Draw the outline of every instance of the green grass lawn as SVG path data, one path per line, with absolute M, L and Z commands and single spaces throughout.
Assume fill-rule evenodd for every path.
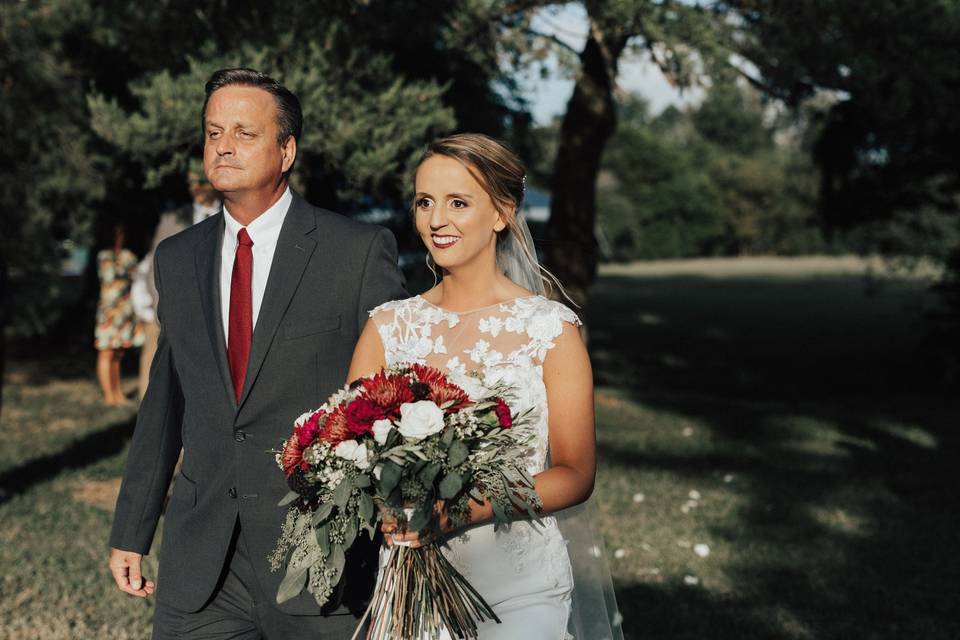
M 600 468 L 597 488 L 605 542 L 629 639 L 716 639 L 899 638 L 944 640 L 960 638 L 960 561 L 952 555 L 960 545 L 960 514 L 956 492 L 958 402 L 934 382 L 935 348 L 925 340 L 921 315 L 933 301 L 919 280 L 865 281 L 859 261 L 822 259 L 661 263 L 604 269 L 588 320 L 596 376 Z M 83 360 L 64 358 L 38 363 L 16 358 L 8 364 L 0 435 L 0 638 L 148 638 L 151 605 L 116 592 L 105 566 L 110 503 L 132 428 L 132 411 L 99 407 L 90 354 Z

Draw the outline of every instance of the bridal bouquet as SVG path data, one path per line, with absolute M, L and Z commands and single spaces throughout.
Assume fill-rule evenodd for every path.
M 470 500 L 491 502 L 497 527 L 510 522 L 516 508 L 536 520 L 541 504 L 524 461 L 532 437 L 519 428 L 528 422 L 531 415 L 512 413 L 506 401 L 512 397 L 508 387 L 485 388 L 475 376 L 467 379 L 471 394 L 437 369 L 417 364 L 393 367 L 357 381 L 334 394 L 320 409 L 301 415 L 276 458 L 292 489 L 279 505 L 289 507 L 283 530 L 271 559 L 273 570 L 287 569 L 276 599 L 281 603 L 299 594 L 305 586 L 321 606 L 328 600 L 344 569 L 347 551 L 361 531 L 373 538 L 383 516 L 394 517 L 402 530 L 426 532 L 435 526 L 438 499 L 454 527 L 469 523 Z M 436 638 L 443 627 L 454 637 L 476 638 L 478 621 L 497 618 L 489 606 L 440 551 L 440 543 L 431 538 L 421 548 L 410 548 L 395 543 L 381 572 L 368 613 L 372 613 L 371 638 Z

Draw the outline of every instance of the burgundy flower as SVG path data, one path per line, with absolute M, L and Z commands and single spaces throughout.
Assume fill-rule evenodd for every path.
M 495 400 L 496 404 L 494 409 L 501 427 L 506 429 L 511 428 L 513 424 L 510 409 L 506 402 L 501 398 L 497 397 Z
M 372 432 L 372 424 L 377 420 L 385 419 L 386 414 L 383 408 L 378 404 L 368 399 L 362 398 L 357 398 L 347 406 L 344 412 L 347 423 L 347 429 L 352 435 L 359 436 Z
M 319 434 L 319 439 L 329 444 L 334 447 L 338 444 L 350 438 L 351 435 L 348 426 L 348 422 L 342 407 L 337 407 L 333 412 L 329 414 L 326 421 L 322 427 Z
M 316 441 L 319 436 L 323 420 L 326 415 L 324 411 L 317 411 L 306 420 L 303 424 L 296 428 L 296 433 L 298 437 L 301 448 L 304 449 L 310 446 Z
M 378 405 L 383 410 L 383 417 L 394 419 L 399 419 L 399 409 L 402 404 L 415 401 L 407 376 L 401 375 L 388 375 L 382 371 L 372 378 L 368 378 L 363 381 L 363 388 L 362 397 Z

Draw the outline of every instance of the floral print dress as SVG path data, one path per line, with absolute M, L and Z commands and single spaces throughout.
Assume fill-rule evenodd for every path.
M 124 349 L 141 346 L 144 341 L 143 329 L 136 319 L 131 300 L 131 275 L 137 264 L 137 258 L 132 252 L 126 249 L 116 252 L 110 249 L 104 249 L 97 254 L 98 271 L 101 287 L 96 317 L 95 346 L 98 350 L 115 349 Z

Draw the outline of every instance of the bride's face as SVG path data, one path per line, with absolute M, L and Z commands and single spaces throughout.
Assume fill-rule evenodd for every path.
M 496 260 L 496 233 L 505 228 L 505 223 L 490 197 L 481 185 L 459 161 L 449 157 L 436 155 L 429 158 L 420 165 L 415 176 L 415 222 L 418 233 L 437 265 L 445 269 L 455 269 L 462 266 Z

